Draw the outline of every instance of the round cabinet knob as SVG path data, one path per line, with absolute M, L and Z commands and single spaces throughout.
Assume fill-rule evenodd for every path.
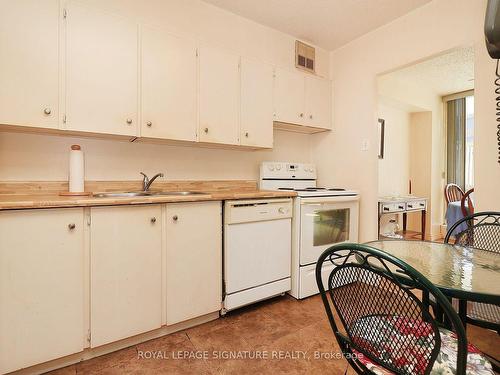
M 284 207 L 280 207 L 278 210 L 279 213 L 284 214 L 286 213 L 286 211 Z
M 152 217 L 151 219 L 151 223 L 154 224 L 155 224 L 157 220 L 156 217 Z
M 69 223 L 71 224 L 68 224 L 68 229 L 70 230 L 74 230 L 76 227 L 77 226 L 73 223 Z
M 153 122 L 149 121 L 145 124 L 149 127 L 152 127 L 152 123 Z
M 126 121 L 126 123 L 130 125 L 131 123 L 132 125 L 132 119 L 128 118 Z
M 175 215 L 172 217 L 173 221 L 178 221 L 178 217 L 179 216 Z
M 245 134 L 245 137 L 249 138 L 247 137 L 249 137 L 249 133 L 247 131 Z
M 299 117 L 303 118 L 301 117 L 304 117 L 304 113 L 301 113 L 300 112 Z
M 204 127 L 204 132 L 207 133 L 209 132 L 209 128 L 207 126 L 205 129 Z
M 49 108 L 45 108 L 44 110 L 44 114 L 46 115 L 50 115 L 51 113 L 51 109 Z

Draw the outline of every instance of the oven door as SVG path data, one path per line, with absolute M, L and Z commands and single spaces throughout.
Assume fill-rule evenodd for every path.
M 359 196 L 339 196 L 335 197 L 301 198 L 301 216 L 300 259 L 300 266 L 315 263 L 324 250 L 335 244 L 346 242 L 358 242 L 358 220 L 359 200 Z

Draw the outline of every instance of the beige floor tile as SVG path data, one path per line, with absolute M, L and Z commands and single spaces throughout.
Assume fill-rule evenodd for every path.
M 340 351 L 331 329 L 320 296 L 314 296 L 301 301 L 286 296 L 281 297 L 229 313 L 223 318 L 186 330 L 143 343 L 135 346 L 50 373 L 54 375 L 75 375 L 75 370 L 80 374 L 118 375 L 125 374 L 197 374 L 201 375 L 224 374 L 252 375 L 301 374 L 344 374 L 348 362 L 338 357 Z M 500 337 L 497 333 L 476 327 L 468 327 L 469 340 L 485 352 L 500 357 Z M 148 359 L 138 358 L 138 351 L 154 351 L 171 356 L 173 352 L 199 353 L 207 351 L 209 360 L 191 359 Z M 229 359 L 213 358 L 213 351 L 222 352 L 253 351 L 268 352 L 268 359 L 262 360 L 248 359 Z M 292 353 L 297 351 L 306 352 L 306 358 L 290 359 L 282 359 L 272 358 L 272 352 Z M 354 371 L 350 369 L 347 374 L 353 375 Z
M 91 375 L 92 374 L 101 374 L 103 370 L 109 368 L 117 366 L 121 364 L 137 357 L 137 352 L 135 346 L 127 348 L 111 353 L 98 357 L 85 361 L 81 362 L 76 365 L 77 374 Z

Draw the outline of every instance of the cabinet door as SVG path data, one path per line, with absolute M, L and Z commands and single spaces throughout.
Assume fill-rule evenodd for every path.
M 311 76 L 307 76 L 305 81 L 306 119 L 306 125 L 330 129 L 331 127 L 331 109 L 332 105 L 331 92 L 331 81 L 317 77 Z
M 67 9 L 66 28 L 66 127 L 71 130 L 122 135 L 136 135 L 137 115 L 138 56 L 137 47 L 137 25 L 120 17 L 92 10 L 73 4 Z
M 240 79 L 239 74 L 239 56 L 228 53 L 212 48 L 205 47 L 200 49 L 200 64 L 199 68 L 200 72 L 199 95 L 199 140 L 203 142 L 230 144 L 238 144 L 239 122 Z
M 142 90 L 141 94 L 142 100 L 142 110 L 141 133 L 143 137 L 161 138 L 179 140 L 196 141 L 197 122 L 197 68 L 196 45 L 192 40 L 175 37 L 162 31 L 144 27 L 141 34 L 142 45 L 141 52 L 142 60 L 141 73 Z
M 240 141 L 241 145 L 272 148 L 273 144 L 273 80 L 274 70 L 272 66 L 246 59 L 242 59 L 241 64 L 241 124 Z
M 302 74 L 281 69 L 276 69 L 275 78 L 274 96 L 275 114 L 274 120 L 280 122 L 305 125 L 304 92 L 304 75 Z
M 58 128 L 58 112 L 59 36 L 59 0 L 41 0 L 0 0 L 0 124 L 30 126 L 48 128 Z
M 91 209 L 91 347 L 95 347 L 161 327 L 161 246 L 162 240 L 161 205 L 131 207 L 96 207 Z
M 191 203 L 167 204 L 166 213 L 167 271 L 167 324 L 170 325 L 220 310 L 222 298 L 221 286 L 222 282 L 222 233 L 221 202 L 197 202 Z
M 84 268 L 83 209 L 71 209 L 46 209 L 19 211 L 0 211 L 0 373 L 5 373 L 82 351 L 85 343 L 84 322 Z

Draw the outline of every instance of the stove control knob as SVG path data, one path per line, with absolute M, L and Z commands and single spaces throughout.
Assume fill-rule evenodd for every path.
M 276 164 L 276 170 L 281 170 L 281 164 Z
M 268 168 L 270 171 L 274 171 L 274 167 L 271 163 L 269 166 L 268 164 Z
M 284 214 L 286 213 L 286 211 L 284 207 L 280 207 L 278 210 L 279 213 Z

